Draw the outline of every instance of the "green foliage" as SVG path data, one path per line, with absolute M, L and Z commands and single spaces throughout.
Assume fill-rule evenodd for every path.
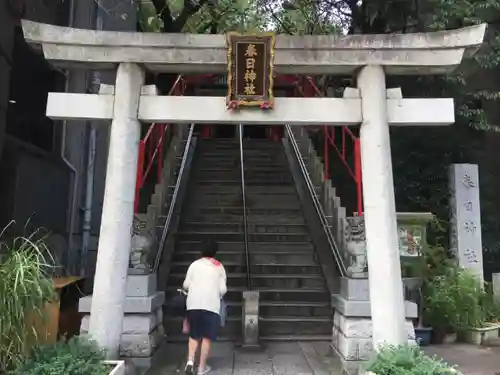
M 34 350 L 32 355 L 16 367 L 9 375 L 108 375 L 110 371 L 110 366 L 102 362 L 105 358 L 104 352 L 98 348 L 95 344 L 82 338 L 75 337 L 67 342 L 63 341 L 53 344 L 39 347 Z
M 450 332 L 456 332 L 473 327 L 482 327 L 487 321 L 488 317 L 485 304 L 488 300 L 489 296 L 482 286 L 479 280 L 467 270 L 456 267 L 448 267 L 444 274 L 435 276 L 424 282 L 424 321 L 428 325 L 439 331 Z
M 494 298 L 491 284 L 486 284 L 484 292 L 480 299 L 480 303 L 483 309 L 484 321 L 488 323 L 500 323 L 500 300 Z
M 248 33 L 263 31 L 265 30 L 267 21 L 265 12 L 258 9 L 255 1 L 243 0 L 218 0 L 215 6 L 203 8 L 195 15 L 188 20 L 185 29 L 190 32 L 205 33 L 209 33 L 214 25 L 218 33 L 224 33 L 230 31 L 250 32 Z
M 27 237 L 17 237 L 1 244 L 0 254 L 0 373 L 4 372 L 21 362 L 31 346 L 39 340 L 33 328 L 32 323 L 34 319 L 42 319 L 44 304 L 54 296 L 53 286 L 49 273 L 51 266 L 51 258 L 43 237 L 38 239 L 39 233 L 38 231 Z
M 454 95 L 457 105 L 457 113 L 461 118 L 457 121 L 462 121 L 478 129 L 499 131 L 500 127 L 490 122 L 486 110 L 491 104 L 495 105 L 500 96 L 498 85 L 485 89 L 473 82 L 485 74 L 494 73 L 500 63 L 500 35 L 496 25 L 490 25 L 484 44 L 479 52 L 471 58 L 467 59 L 460 69 L 450 76 L 444 77 L 447 87 L 447 91 Z M 432 13 L 431 21 L 428 30 L 440 30 L 475 25 L 497 19 L 500 15 L 500 5 L 497 1 L 459 0 L 440 0 L 438 4 L 437 11 Z
M 374 359 L 369 362 L 366 369 L 371 372 L 377 375 L 440 375 L 456 373 L 448 364 L 436 358 L 427 357 L 417 346 L 405 345 L 400 346 L 387 346 L 381 347 Z

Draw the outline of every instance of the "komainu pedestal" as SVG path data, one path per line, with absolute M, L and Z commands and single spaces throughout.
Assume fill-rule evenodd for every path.
M 150 273 L 148 274 L 129 274 L 127 278 L 127 283 L 126 296 L 124 310 L 124 318 L 120 346 L 120 357 L 131 361 L 140 373 L 144 373 L 156 360 L 155 355 L 159 346 L 164 339 L 163 316 L 163 312 L 162 307 L 165 300 L 165 296 L 163 292 L 157 291 L 157 278 L 156 274 Z M 83 334 L 89 333 L 90 309 L 92 301 L 92 296 L 88 296 L 80 299 L 79 312 L 86 314 L 83 319 L 80 331 Z
M 339 356 L 342 362 L 344 370 L 348 373 L 355 373 L 362 362 L 368 360 L 371 356 L 373 352 L 372 333 L 372 325 L 369 288 L 368 279 L 341 278 L 341 286 L 339 295 L 333 295 L 333 305 L 335 309 L 332 339 L 332 345 Z M 405 326 L 409 343 L 415 343 L 415 334 L 412 320 L 418 316 L 418 309 L 416 304 L 405 300 L 405 305 L 406 321 Z

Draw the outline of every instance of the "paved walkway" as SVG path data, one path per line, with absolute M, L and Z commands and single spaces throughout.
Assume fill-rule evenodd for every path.
M 423 349 L 429 355 L 436 355 L 444 360 L 451 365 L 456 365 L 458 370 L 464 375 L 493 375 L 500 374 L 500 346 L 489 347 L 472 345 L 468 344 L 457 343 L 455 344 L 430 346 Z
M 332 357 L 329 343 L 325 342 L 303 343 L 298 342 L 294 343 L 278 343 L 268 344 L 264 350 L 254 352 L 238 348 L 230 343 L 216 343 L 213 348 L 212 356 L 209 362 L 213 369 L 210 375 L 341 375 L 340 364 L 337 359 Z M 155 367 L 148 371 L 147 375 L 178 375 L 183 373 L 186 355 L 186 345 L 180 345 L 168 344 L 161 348 L 160 359 Z
M 269 343 L 263 350 L 256 352 L 241 349 L 230 343 L 216 343 L 213 348 L 212 356 L 209 362 L 213 369 L 210 375 L 341 375 L 341 369 L 340 361 L 333 356 L 328 342 L 315 342 L 311 343 L 298 342 L 294 343 Z M 447 345 L 431 346 L 423 348 L 428 355 L 437 355 L 451 365 L 456 365 L 463 375 L 500 375 L 500 346 L 492 347 L 478 346 L 458 343 Z M 166 344 L 160 350 L 159 359 L 155 367 L 148 371 L 147 375 L 182 375 L 184 369 L 187 344 Z

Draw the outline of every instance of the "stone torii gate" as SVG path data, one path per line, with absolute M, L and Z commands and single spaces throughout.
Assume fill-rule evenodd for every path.
M 89 331 L 92 337 L 113 356 L 117 356 L 121 335 L 127 272 L 131 242 L 135 181 L 141 122 L 203 123 L 319 125 L 361 125 L 360 132 L 364 208 L 374 348 L 382 343 L 399 344 L 407 342 L 398 243 L 389 131 L 389 126 L 448 125 L 454 122 L 453 99 L 403 99 L 399 89 L 386 89 L 385 75 L 420 75 L 448 73 L 458 66 L 465 55 L 473 54 L 482 43 L 486 27 L 482 25 L 456 30 L 422 34 L 330 36 L 277 36 L 274 68 L 277 74 L 301 74 L 356 75 L 358 88 L 346 90 L 344 98 L 276 98 L 273 111 L 227 111 L 224 97 L 192 97 L 158 96 L 154 87 L 144 86 L 144 71 L 180 73 L 225 73 L 227 68 L 227 53 L 224 35 L 158 34 L 116 32 L 72 29 L 24 21 L 23 28 L 26 41 L 42 47 L 46 59 L 59 66 L 66 67 L 82 66 L 91 69 L 117 69 L 116 84 L 99 94 L 49 93 L 46 116 L 59 119 L 105 119 L 112 120 L 104 201 Z

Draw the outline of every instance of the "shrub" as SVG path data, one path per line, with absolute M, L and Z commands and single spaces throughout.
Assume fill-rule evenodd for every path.
M 424 282 L 424 321 L 438 331 L 444 331 L 449 333 L 454 332 L 472 327 L 479 327 L 483 325 L 485 321 L 485 315 L 482 303 L 484 296 L 484 291 L 478 279 L 467 270 L 456 267 L 450 267 L 441 275 L 435 276 Z
M 63 341 L 48 345 L 39 347 L 34 350 L 32 355 L 12 371 L 9 375 L 108 375 L 110 371 L 110 366 L 103 363 L 105 356 L 103 351 L 99 349 L 95 344 L 83 338 L 75 337 L 67 342 Z
M 426 356 L 417 346 L 405 345 L 400 346 L 382 346 L 377 354 L 367 365 L 366 370 L 372 372 L 377 375 L 437 375 L 454 374 L 457 372 L 446 363 L 434 357 L 433 358 Z
M 32 323 L 38 318 L 42 317 L 46 302 L 52 299 L 54 295 L 53 285 L 49 273 L 51 269 L 49 252 L 38 232 L 34 233 L 28 237 L 17 237 L 7 242 L 2 243 L 0 249 L 0 373 L 4 373 L 21 362 L 31 346 L 37 343 L 38 338 Z

